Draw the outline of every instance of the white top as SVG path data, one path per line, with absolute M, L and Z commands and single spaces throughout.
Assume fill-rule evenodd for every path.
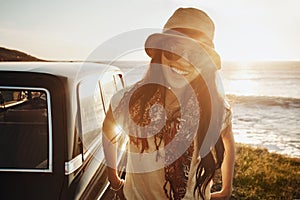
M 131 173 L 127 172 L 125 177 L 124 194 L 126 199 L 135 200 L 148 200 L 158 199 L 162 200 L 164 199 L 169 200 L 165 193 L 164 188 L 165 180 L 165 176 L 164 167 L 162 166 L 161 168 L 154 171 L 147 172 L 143 173 Z M 187 185 L 186 193 L 184 199 L 195 199 L 200 200 L 201 198 L 197 191 L 194 198 L 195 174 L 200 161 L 197 155 L 196 150 L 198 146 L 194 140 L 195 149 L 193 155 L 191 163 Z M 156 152 L 154 143 L 153 138 L 148 138 L 149 148 L 146 152 Z M 133 165 L 137 164 L 137 162 L 131 160 L 131 155 L 132 154 L 128 153 L 127 168 L 129 172 Z M 153 156 L 152 160 L 148 156 L 147 159 L 148 169 L 150 166 L 159 165 L 156 160 L 156 156 Z M 139 153 L 140 151 L 135 144 L 131 143 L 128 146 L 128 152 L 133 152 Z M 205 199 L 210 199 L 210 190 L 212 183 L 206 189 L 205 195 Z M 138 163 L 145 165 L 145 161 L 142 157 L 143 162 Z M 170 189 L 168 186 L 168 192 Z M 139 154 L 142 156 L 144 154 Z M 138 167 L 143 167 L 142 165 Z

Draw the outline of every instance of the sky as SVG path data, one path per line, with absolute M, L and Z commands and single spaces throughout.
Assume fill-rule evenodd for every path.
M 29 54 L 43 59 L 58 60 L 88 60 L 100 47 L 102 54 L 93 59 L 107 59 L 112 51 L 122 47 L 126 42 L 112 47 L 106 44 L 116 42 L 115 38 L 120 37 L 127 33 L 132 33 L 128 40 L 128 44 L 136 40 L 132 36 L 141 30 L 149 30 L 149 34 L 160 29 L 175 10 L 180 7 L 195 7 L 203 10 L 213 19 L 216 28 L 215 37 L 215 47 L 223 60 L 236 61 L 279 60 L 300 60 L 300 0 L 294 0 L 174 0 L 63 0 L 28 0 L 24 1 L 18 0 L 0 0 L 0 46 L 12 49 L 20 50 Z M 144 44 L 141 43 L 139 51 L 119 58 L 131 60 L 144 60 L 148 58 L 142 48 Z M 140 43 L 146 39 L 148 35 L 143 35 Z

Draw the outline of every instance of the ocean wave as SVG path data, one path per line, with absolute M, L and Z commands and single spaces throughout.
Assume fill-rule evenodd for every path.
M 277 76 L 271 75 L 273 76 L 268 77 L 262 76 L 264 77 L 257 77 L 255 76 L 251 77 L 251 76 L 246 78 L 244 77 L 240 78 L 242 77 L 230 77 L 229 81 L 274 81 L 278 82 L 278 80 L 283 81 L 287 80 L 292 81 L 300 81 L 300 80 L 299 76 L 294 75 L 285 77 L 279 75 Z M 224 80 L 225 78 L 227 76 L 224 76 Z
M 241 96 L 230 94 L 226 95 L 226 96 L 229 102 L 235 104 L 251 104 L 256 105 L 275 106 L 279 106 L 285 108 L 300 108 L 300 99 L 298 98 L 285 97 L 273 96 Z

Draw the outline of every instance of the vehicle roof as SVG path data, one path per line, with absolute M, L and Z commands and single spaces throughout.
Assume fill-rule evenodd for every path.
M 33 72 L 50 74 L 58 76 L 63 76 L 72 79 L 80 78 L 80 76 L 86 76 L 86 75 L 95 73 L 100 74 L 106 71 L 118 71 L 120 70 L 116 67 L 111 65 L 101 63 L 83 62 L 0 62 L 0 71 L 10 71 L 29 72 Z

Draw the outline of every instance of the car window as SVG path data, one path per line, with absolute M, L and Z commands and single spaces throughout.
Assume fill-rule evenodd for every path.
M 117 89 L 116 81 L 115 76 L 111 76 L 110 79 L 107 78 L 104 80 L 99 81 L 99 84 L 101 88 L 101 90 L 103 97 L 105 109 L 107 112 L 110 103 L 111 97 L 116 93 Z
M 80 123 L 81 131 L 80 129 L 84 153 L 92 146 L 94 140 L 98 137 L 100 132 L 101 132 L 103 120 L 104 120 L 105 114 L 99 87 L 98 82 L 95 78 L 88 78 L 88 79 L 81 81 L 79 84 L 78 94 L 79 100 Z
M 123 87 L 122 78 L 118 75 L 108 73 L 106 76 L 102 76 L 99 81 L 99 76 L 88 77 L 80 82 L 78 86 L 79 116 L 79 126 L 81 138 L 83 145 L 83 153 L 85 153 L 99 140 L 101 140 L 100 134 L 102 129 L 102 125 L 105 117 L 106 112 L 108 109 L 111 97 L 117 92 L 117 84 L 120 88 Z
M 52 135 L 50 93 L 45 88 L 30 88 L 2 87 L 0 85 L 0 163 L 0 171 L 39 171 L 52 172 Z

